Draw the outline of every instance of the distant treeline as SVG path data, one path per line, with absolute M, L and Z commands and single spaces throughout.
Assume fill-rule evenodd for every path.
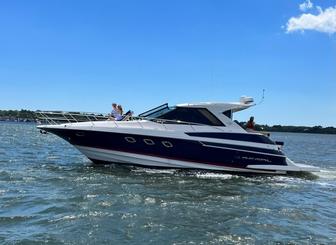
M 328 134 L 336 134 L 336 128 L 334 127 L 329 127 L 315 126 L 311 127 L 307 126 L 290 126 L 274 125 L 272 126 L 260 124 L 256 124 L 254 128 L 258 131 L 278 132 L 284 132 L 303 133 L 309 133 Z M 244 122 L 239 122 L 239 123 L 243 128 L 246 123 Z
M 32 111 L 21 109 L 23 110 L 0 110 L 0 121 L 18 121 L 31 122 L 35 122 L 36 120 L 36 116 L 34 112 Z
M 257 124 L 255 127 L 257 131 L 281 132 L 307 133 L 333 134 L 336 134 L 336 127 L 329 127 L 315 126 L 311 127 L 305 126 L 289 126 L 275 125 L 271 126 L 267 125 Z M 37 118 L 34 111 L 27 110 L 21 109 L 23 110 L 0 110 L 0 121 L 13 121 L 32 122 L 36 122 Z M 243 128 L 246 122 L 238 122 Z M 77 113 L 76 111 L 72 113 Z
M 336 128 L 334 127 L 329 127 L 315 126 L 311 127 L 301 126 L 287 126 L 275 125 L 271 126 L 265 125 L 259 125 L 266 131 L 285 132 L 290 132 L 311 133 L 330 134 L 336 134 Z

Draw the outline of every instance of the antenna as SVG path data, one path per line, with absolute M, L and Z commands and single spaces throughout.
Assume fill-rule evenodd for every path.
M 255 105 L 258 105 L 262 103 L 264 101 L 265 89 L 263 89 L 262 92 L 262 97 L 261 100 Z

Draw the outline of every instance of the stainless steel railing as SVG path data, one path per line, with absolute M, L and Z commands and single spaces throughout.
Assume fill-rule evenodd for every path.
M 57 124 L 68 123 L 87 122 L 108 120 L 109 117 L 100 113 L 77 112 L 53 111 L 36 111 L 35 113 L 37 119 L 39 123 L 44 124 Z
M 95 121 L 103 121 L 110 120 L 110 117 L 101 113 L 79 112 L 55 111 L 36 111 L 35 113 L 39 124 L 57 124 L 70 123 L 87 122 L 91 122 L 93 126 Z M 141 121 L 143 120 L 150 121 L 160 124 L 165 128 L 167 124 L 180 124 L 189 126 L 194 130 L 194 126 L 210 126 L 204 124 L 182 121 L 178 120 L 174 120 L 155 118 L 135 116 L 124 116 L 123 121 L 137 121 L 140 127 L 145 128 Z M 116 127 L 119 127 L 118 122 L 111 120 L 115 123 Z M 223 130 L 219 127 L 214 127 L 220 130 Z

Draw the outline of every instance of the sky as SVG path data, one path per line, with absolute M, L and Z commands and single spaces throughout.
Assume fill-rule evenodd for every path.
M 252 96 L 258 105 L 235 115 L 235 120 L 246 121 L 253 114 L 257 123 L 264 124 L 336 126 L 336 1 L 322 0 L 243 0 L 161 0 L 124 0 L 70 1 L 64 0 L 32 1 L 2 0 L 0 4 L 0 109 L 58 110 L 96 112 L 109 112 L 113 101 L 122 105 L 125 110 L 132 109 L 136 114 L 166 102 L 172 105 L 179 103 L 213 101 L 219 102 L 236 101 L 243 95 Z M 265 98 L 259 105 L 264 90 Z

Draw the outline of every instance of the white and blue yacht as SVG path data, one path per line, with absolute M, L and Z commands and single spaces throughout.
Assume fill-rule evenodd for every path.
M 205 103 L 179 104 L 173 107 L 164 104 L 141 114 L 131 120 L 117 121 L 102 119 L 81 122 L 71 121 L 67 123 L 39 125 L 39 129 L 52 133 L 69 142 L 94 163 L 108 163 L 134 165 L 149 167 L 216 170 L 222 171 L 246 173 L 283 174 L 291 172 L 306 172 L 319 171 L 316 167 L 295 163 L 286 156 L 281 149 L 281 142 L 274 142 L 267 136 L 258 132 L 246 130 L 233 120 L 233 113 L 243 110 L 255 105 L 251 97 L 242 97 L 239 102 L 227 103 L 217 103 L 209 102 Z

